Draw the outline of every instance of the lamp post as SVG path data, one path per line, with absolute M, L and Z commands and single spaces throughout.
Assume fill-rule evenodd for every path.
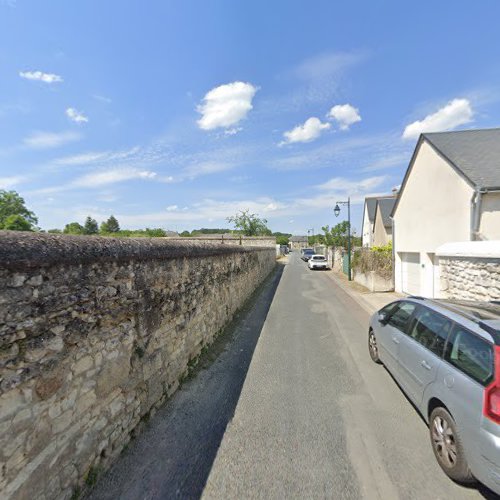
M 350 210 L 350 196 L 347 201 L 337 201 L 334 209 L 334 213 L 337 218 L 340 213 L 341 209 L 340 209 L 339 205 L 347 205 L 348 211 L 348 280 L 350 281 L 352 280 L 351 271 L 351 233 Z

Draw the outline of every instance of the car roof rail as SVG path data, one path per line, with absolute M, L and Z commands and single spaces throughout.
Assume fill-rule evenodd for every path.
M 494 341 L 495 345 L 500 345 L 500 331 L 497 329 L 487 324 L 483 321 L 479 321 L 478 324 L 479 327 L 484 330 L 491 335 Z
M 413 295 L 411 295 L 407 298 L 421 300 L 425 300 L 425 298 L 421 296 Z

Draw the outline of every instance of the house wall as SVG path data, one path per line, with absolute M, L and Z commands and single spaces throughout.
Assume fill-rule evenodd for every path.
M 0 232 L 0 464 L 0 498 L 5 499 L 69 499 L 91 473 L 108 467 L 150 414 L 176 390 L 182 377 L 188 372 L 190 364 L 232 318 L 234 314 L 275 266 L 275 248 L 259 248 L 150 239 L 86 237 Z
M 362 247 L 372 247 L 372 240 L 373 236 L 372 231 L 373 229 L 372 224 L 369 219 L 367 205 L 365 201 L 363 220 L 362 237 Z
M 480 232 L 483 239 L 490 240 L 500 240 L 500 193 L 494 192 L 483 195 L 481 211 L 481 215 Z
M 439 246 L 450 241 L 464 241 L 470 239 L 470 202 L 473 192 L 472 188 L 427 142 L 423 141 L 414 162 L 412 170 L 400 198 L 394 218 L 395 231 L 393 244 L 395 249 L 395 291 L 402 292 L 402 275 L 401 252 L 416 252 L 420 254 L 421 269 L 420 270 L 421 294 L 429 297 L 436 296 L 436 274 L 440 271 L 434 259 L 434 253 Z
M 388 244 L 392 239 L 392 229 L 393 228 L 389 229 L 384 226 L 380 208 L 377 204 L 377 206 L 373 236 L 373 242 L 372 246 L 384 246 Z

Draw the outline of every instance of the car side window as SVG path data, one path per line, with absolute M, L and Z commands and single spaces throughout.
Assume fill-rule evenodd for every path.
M 409 302 L 399 302 L 395 308 L 391 311 L 389 319 L 388 324 L 402 331 L 405 331 L 408 324 L 410 318 L 416 308 L 416 304 Z
M 409 336 L 428 349 L 440 357 L 443 355 L 445 344 L 452 327 L 452 321 L 439 314 L 424 307 L 420 307 L 416 313 L 410 329 Z
M 450 363 L 481 384 L 486 385 L 490 382 L 493 375 L 494 359 L 493 346 L 472 333 L 463 327 L 457 326 L 454 331 L 451 338 L 446 347 L 445 359 Z

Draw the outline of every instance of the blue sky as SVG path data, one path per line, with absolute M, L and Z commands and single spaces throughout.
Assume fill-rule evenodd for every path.
M 500 4 L 497 0 L 469 1 L 422 1 L 417 4 L 402 1 L 310 2 L 288 0 L 239 2 L 232 0 L 132 1 L 0 0 L 0 188 L 17 190 L 37 214 L 41 228 L 60 227 L 91 215 L 100 221 L 114 214 L 125 228 L 160 227 L 182 231 L 199 227 L 228 227 L 225 218 L 244 208 L 268 218 L 270 229 L 304 235 L 309 228 L 338 223 L 332 212 L 336 201 L 352 196 L 354 228 L 360 229 L 363 197 L 388 192 L 400 183 L 420 132 L 499 126 L 500 99 Z

